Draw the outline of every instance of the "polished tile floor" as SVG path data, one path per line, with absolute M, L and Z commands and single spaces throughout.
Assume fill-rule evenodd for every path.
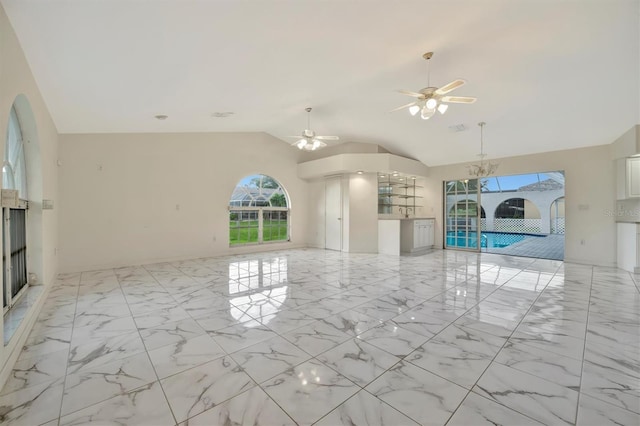
M 196 260 L 60 275 L 9 379 L 0 393 L 0 423 L 15 425 L 63 425 L 97 423 L 136 425 L 309 425 L 427 425 L 532 424 L 638 425 L 640 421 L 640 301 L 636 277 L 620 270 L 552 261 L 450 251 L 435 251 L 422 256 L 402 257 L 354 254 L 308 249 Z

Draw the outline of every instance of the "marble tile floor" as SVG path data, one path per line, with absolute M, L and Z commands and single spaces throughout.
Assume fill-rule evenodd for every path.
M 12 373 L 0 393 L 0 423 L 11 425 L 77 425 L 86 423 L 140 425 L 434 425 L 526 424 L 640 425 L 640 296 L 637 277 L 617 269 L 565 263 L 558 261 L 437 250 L 421 256 L 399 257 L 302 249 L 192 260 L 59 275 Z

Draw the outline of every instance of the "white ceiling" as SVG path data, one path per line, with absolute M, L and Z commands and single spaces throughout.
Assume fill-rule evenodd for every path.
M 640 69 L 639 0 L 633 0 L 331 0 L 1 0 L 21 43 L 41 91 L 60 133 L 144 132 L 208 132 L 263 131 L 287 141 L 306 127 L 305 107 L 313 106 L 312 128 L 320 134 L 338 135 L 344 141 L 377 143 L 398 154 L 415 158 L 430 166 L 475 160 L 479 149 L 479 121 L 485 121 L 485 151 L 493 158 L 609 143 L 640 121 Z M 439 87 L 458 77 L 468 80 L 467 85 L 450 94 L 479 97 L 473 105 L 451 105 L 447 114 L 425 121 L 409 115 L 407 111 L 388 112 L 412 99 L 397 93 L 397 89 L 418 90 L 426 85 L 426 64 L 421 55 L 428 50 L 436 52 L 431 62 L 431 84 Z M 448 126 L 464 123 L 470 130 L 454 134 Z M 212 112 L 235 111 L 231 118 L 211 118 Z M 166 121 L 153 119 L 155 114 L 168 114 Z

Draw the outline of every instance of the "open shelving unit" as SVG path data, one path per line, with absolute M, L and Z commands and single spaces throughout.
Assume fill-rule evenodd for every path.
M 421 207 L 421 205 L 416 204 L 416 200 L 422 197 L 416 195 L 416 188 L 422 188 L 416 185 L 416 181 L 414 178 L 398 176 L 399 177 L 387 176 L 384 178 L 378 178 L 378 214 L 392 214 L 397 212 L 406 217 L 415 216 L 417 207 Z M 393 208 L 397 208 L 396 212 Z

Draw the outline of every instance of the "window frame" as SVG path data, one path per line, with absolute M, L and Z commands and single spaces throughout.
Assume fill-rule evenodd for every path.
M 229 247 L 289 242 L 291 241 L 290 232 L 291 215 L 290 200 L 286 190 L 279 181 L 268 175 L 258 173 L 243 177 L 235 186 L 228 204 Z M 280 201 L 276 204 L 285 204 L 285 206 L 272 206 L 272 200 L 275 196 L 284 197 L 284 201 Z M 246 230 L 247 240 L 241 240 L 242 230 Z M 280 238 L 283 225 L 286 231 L 284 237 Z M 271 182 L 271 186 L 264 187 L 263 182 Z M 277 217 L 277 223 L 273 224 L 273 216 Z M 281 219 L 284 211 L 285 220 Z M 243 221 L 249 224 L 242 225 Z M 277 188 L 272 186 L 277 183 Z M 269 235 L 264 235 L 266 230 Z

